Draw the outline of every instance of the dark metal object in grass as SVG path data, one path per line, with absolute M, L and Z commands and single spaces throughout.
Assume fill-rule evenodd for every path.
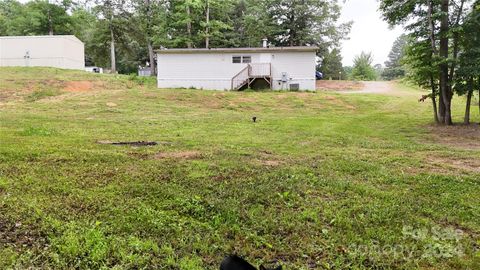
M 245 260 L 242 258 L 236 255 L 232 255 L 224 258 L 225 259 L 221 262 L 220 269 L 221 270 L 257 270 L 257 269 Z M 259 269 L 262 270 L 282 270 L 282 266 L 279 266 L 275 268 L 267 268 L 262 265 L 261 265 Z
M 120 142 L 102 141 L 97 141 L 97 143 L 101 144 L 118 145 L 138 146 L 154 146 L 159 144 L 156 142 L 143 141 L 125 142 Z

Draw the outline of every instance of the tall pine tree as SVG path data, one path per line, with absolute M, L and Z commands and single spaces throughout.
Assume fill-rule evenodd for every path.
M 339 48 L 334 48 L 329 52 L 325 54 L 324 54 L 321 65 L 320 70 L 323 72 L 324 78 L 328 79 L 339 80 L 346 77 L 343 76 L 345 76 L 342 63 L 342 57 L 340 53 L 341 53 Z
M 385 62 L 385 68 L 382 74 L 382 78 L 386 80 L 391 80 L 400 78 L 405 76 L 405 70 L 402 63 L 402 60 L 404 56 L 407 43 L 407 35 L 400 35 L 394 43 L 391 51 L 388 56 L 388 61 Z

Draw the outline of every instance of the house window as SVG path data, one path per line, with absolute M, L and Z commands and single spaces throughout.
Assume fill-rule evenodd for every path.
M 232 59 L 232 63 L 251 63 L 252 61 L 252 60 L 251 56 L 233 56 Z
M 251 56 L 244 56 L 242 57 L 243 59 L 242 58 L 243 61 L 241 62 L 246 63 L 251 63 Z

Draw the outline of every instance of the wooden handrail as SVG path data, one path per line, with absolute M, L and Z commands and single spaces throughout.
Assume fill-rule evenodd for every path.
M 271 85 L 272 68 L 271 63 L 250 63 L 234 76 L 231 81 L 231 90 L 235 90 L 241 87 L 247 83 L 250 85 L 251 82 L 257 78 L 262 78 L 266 80 L 269 78 L 269 84 Z
M 246 79 L 250 78 L 249 77 L 249 73 L 250 65 L 248 65 L 244 68 L 233 77 L 231 81 L 231 90 L 235 90 L 235 89 L 237 86 L 235 84 L 236 79 L 242 75 L 245 75 L 245 72 L 247 72 L 246 77 L 247 77 Z
M 234 78 L 240 75 L 247 69 L 251 66 L 249 65 L 246 66 L 246 67 L 239 72 L 234 76 L 232 77 Z
M 249 76 L 254 77 L 267 77 L 271 76 L 271 63 L 253 63 L 250 65 Z

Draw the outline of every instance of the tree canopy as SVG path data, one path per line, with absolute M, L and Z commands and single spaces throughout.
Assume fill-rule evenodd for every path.
M 377 77 L 375 68 L 372 65 L 373 61 L 373 57 L 372 53 L 362 52 L 360 53 L 362 54 L 355 56 L 354 60 L 354 64 L 351 76 L 355 80 L 365 81 L 369 81 L 376 80 Z
M 407 35 L 400 35 L 394 43 L 392 47 L 391 51 L 388 56 L 388 61 L 385 62 L 385 68 L 381 75 L 383 79 L 387 80 L 391 80 L 400 78 L 405 76 L 405 70 L 403 66 L 402 60 L 405 54 L 407 43 Z
M 320 55 L 338 46 L 341 39 L 345 38 L 349 31 L 351 23 L 339 23 L 340 9 L 338 0 L 158 0 L 94 0 L 77 2 L 66 0 L 51 1 L 37 0 L 23 4 L 15 0 L 0 0 L 0 35 L 29 35 L 74 34 L 85 43 L 87 62 L 91 64 L 106 67 L 126 73 L 136 70 L 138 66 L 155 61 L 153 49 L 163 47 L 173 48 L 232 47 L 259 47 L 263 38 L 268 38 L 272 46 L 312 45 L 321 47 Z
M 318 69 L 323 72 L 324 78 L 328 79 L 339 80 L 343 78 L 345 78 L 345 76 L 342 63 L 342 57 L 340 53 L 340 49 L 338 48 L 334 48 L 329 52 L 327 52 L 323 54 L 321 64 Z
M 464 93 L 468 84 L 470 98 L 474 88 L 478 89 L 474 81 L 478 78 L 476 74 L 470 72 L 472 66 L 478 67 L 478 62 L 474 63 L 476 58 L 478 44 L 475 45 L 479 22 L 477 14 L 480 1 L 464 0 L 429 0 L 423 1 L 401 0 L 380 0 L 380 9 L 385 20 L 392 25 L 403 25 L 409 32 L 405 60 L 407 68 L 407 75 L 420 86 L 430 91 L 429 96 L 432 101 L 434 116 L 436 122 L 448 125 L 453 124 L 451 107 L 453 95 Z M 467 99 L 467 112 L 469 109 L 471 99 Z M 468 83 L 473 78 L 473 83 Z

